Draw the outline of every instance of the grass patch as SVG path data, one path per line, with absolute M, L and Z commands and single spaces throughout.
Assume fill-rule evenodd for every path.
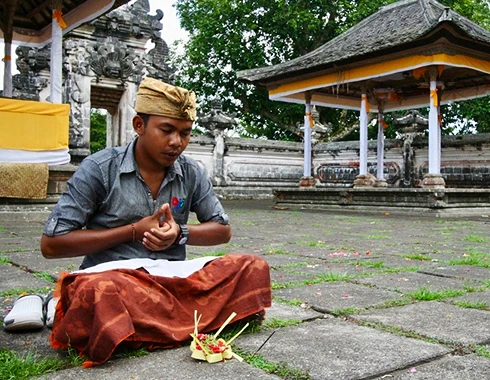
M 412 260 L 416 260 L 425 261 L 430 259 L 425 255 L 421 254 L 420 254 L 407 254 L 402 256 L 404 257 L 403 258 Z
M 42 358 L 37 355 L 30 353 L 23 355 L 7 349 L 0 349 L 0 378 L 6 380 L 21 379 L 25 379 L 50 373 L 67 368 L 71 366 L 70 362 L 62 359 L 63 358 Z
M 474 235 L 470 234 L 470 235 L 465 236 L 463 240 L 467 242 L 482 243 L 484 243 L 488 241 L 488 239 L 487 238 L 476 235 Z
M 56 281 L 56 279 L 50 274 L 46 272 L 35 272 L 32 274 L 36 277 L 41 278 L 49 282 L 55 283 Z
M 274 301 L 279 303 L 294 306 L 299 306 L 304 303 L 303 302 L 303 301 L 299 299 L 287 300 L 279 297 L 274 297 Z
M 470 265 L 483 267 L 487 268 L 490 267 L 490 264 L 488 259 L 488 255 L 487 255 L 483 253 L 469 253 L 471 254 L 466 254 L 462 256 L 464 257 L 449 260 L 448 264 L 453 266 L 458 265 Z
M 125 347 L 117 350 L 117 352 L 113 355 L 111 359 L 124 359 L 142 357 L 149 355 L 149 353 L 146 349 L 142 348 L 138 349 L 132 349 Z
M 416 267 L 398 267 L 386 268 L 376 274 L 387 274 L 394 273 L 392 274 L 403 272 L 415 272 L 421 269 L 419 268 L 421 267 L 414 266 Z
M 9 264 L 10 262 L 8 258 L 9 257 L 1 256 L 0 257 L 0 264 Z
M 27 252 L 31 251 L 29 249 L 25 249 L 21 247 L 18 247 L 16 248 L 1 250 L 0 253 L 4 254 L 7 253 L 14 253 L 23 252 Z
M 341 317 L 353 314 L 356 314 L 363 310 L 355 307 L 348 307 L 350 308 L 336 309 L 333 310 L 329 313 L 337 317 Z
M 283 248 L 278 247 L 266 246 L 264 250 L 267 254 L 288 254 L 288 252 Z
M 355 320 L 359 324 L 357 325 L 373 328 L 377 330 L 391 333 L 397 335 L 420 340 L 431 343 L 437 344 L 442 343 L 435 339 L 424 336 L 412 331 L 407 331 L 395 326 L 386 325 L 378 322 L 361 321 Z
M 366 234 L 365 239 L 372 240 L 381 240 L 390 239 L 390 237 L 385 235 L 367 235 Z
M 315 278 L 310 280 L 304 280 L 303 283 L 306 284 L 315 284 L 329 282 L 334 282 L 350 280 L 353 277 L 346 273 L 332 272 L 326 272 L 319 275 Z
M 324 241 L 298 241 L 294 243 L 296 244 L 296 245 L 312 247 L 317 247 L 322 248 L 326 247 L 326 245 Z
M 433 291 L 426 288 L 421 288 L 406 295 L 416 300 L 423 301 L 427 301 L 440 300 L 453 297 L 462 295 L 466 293 L 464 290 L 449 289 L 441 291 Z
M 295 263 L 288 263 L 281 266 L 281 268 L 293 269 L 294 268 L 300 268 L 310 266 L 316 266 L 321 264 L 316 264 L 305 262 L 297 262 Z
M 66 267 L 66 268 L 59 266 L 58 266 L 54 269 L 59 272 L 66 271 L 73 271 L 71 270 L 75 269 L 75 265 L 73 264 L 68 264 Z
M 478 302 L 460 301 L 455 301 L 454 304 L 455 305 L 462 308 L 476 309 L 483 310 L 490 310 L 490 305 L 484 302 Z
M 371 262 L 367 260 L 359 260 L 352 264 L 358 267 L 377 268 L 383 268 L 384 266 L 384 262 L 380 261 L 376 262 Z
M 207 256 L 216 256 L 218 257 L 223 256 L 229 253 L 229 250 L 227 249 L 217 249 L 219 250 L 214 250 L 200 254 L 202 255 L 199 255 L 204 257 Z
M 380 304 L 375 306 L 374 309 L 381 309 L 393 307 L 399 307 L 407 305 L 413 302 L 413 299 L 403 296 L 405 297 L 402 297 L 386 301 Z
M 306 372 L 296 368 L 291 367 L 285 362 L 281 362 L 277 363 L 268 361 L 260 355 L 251 353 L 246 351 L 234 348 L 234 351 L 243 358 L 245 362 L 270 374 L 276 375 L 284 379 L 299 380 L 312 380 L 311 376 Z
M 472 345 L 471 347 L 477 355 L 488 358 L 490 359 L 490 348 L 489 348 L 486 346 L 476 345 Z
M 52 288 L 47 286 L 48 287 L 40 288 L 36 289 L 24 288 L 11 289 L 0 293 L 0 297 L 19 296 L 29 294 L 43 294 L 48 293 L 53 290 Z
M 272 319 L 266 319 L 262 325 L 263 328 L 270 329 L 274 329 L 286 327 L 291 326 L 298 325 L 302 323 L 300 320 L 290 320 L 274 318 L 270 318 Z

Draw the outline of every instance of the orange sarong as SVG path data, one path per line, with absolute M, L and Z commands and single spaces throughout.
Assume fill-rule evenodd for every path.
M 253 255 L 230 254 L 210 262 L 203 268 L 195 272 L 186 278 L 153 276 L 149 274 L 143 269 L 117 269 L 96 273 L 86 273 L 68 274 L 60 280 L 60 299 L 57 305 L 54 325 L 51 337 L 51 343 L 54 348 L 68 349 L 70 346 L 91 360 L 87 365 L 100 364 L 108 360 L 118 345 L 128 343 L 133 347 L 144 347 L 148 349 L 179 347 L 182 342 L 190 340 L 190 335 L 194 330 L 194 310 L 203 315 L 199 324 L 199 332 L 208 332 L 219 328 L 233 311 L 237 314 L 236 321 L 259 312 L 271 305 L 271 294 L 269 266 L 265 260 Z

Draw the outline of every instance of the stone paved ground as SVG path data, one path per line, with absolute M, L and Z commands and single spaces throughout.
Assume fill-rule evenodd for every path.
M 231 361 L 210 366 L 190 359 L 188 348 L 158 351 L 141 358 L 115 359 L 102 366 L 90 369 L 74 368 L 47 375 L 46 378 L 151 379 L 209 379 L 268 378 L 323 379 L 490 379 L 490 221 L 487 217 L 445 219 L 385 214 L 382 210 L 373 214 L 281 210 L 275 209 L 271 201 L 224 201 L 233 226 L 233 238 L 229 244 L 216 247 L 189 247 L 189 258 L 207 254 L 248 253 L 263 256 L 270 263 L 274 302 L 260 331 L 240 336 L 233 345 L 253 353 L 269 338 L 258 354 L 269 364 L 286 368 L 286 373 L 272 375 L 245 362 Z M 60 272 L 77 268 L 81 259 L 44 260 L 39 253 L 39 240 L 46 212 L 30 209 L 23 212 L 0 212 L 0 318 L 4 317 L 18 294 L 24 291 L 47 293 Z M 16 333 L 0 332 L 0 347 L 24 353 L 33 352 L 42 356 L 59 356 L 48 344 L 49 329 L 38 332 Z

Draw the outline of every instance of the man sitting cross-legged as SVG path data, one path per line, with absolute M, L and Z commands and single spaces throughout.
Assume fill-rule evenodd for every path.
M 182 154 L 189 142 L 196 113 L 195 93 L 148 77 L 141 83 L 136 100 L 133 127 L 137 136 L 128 146 L 105 149 L 86 158 L 67 184 L 67 189 L 53 210 L 45 226 L 41 242 L 42 253 L 47 258 L 84 256 L 80 271 L 67 275 L 60 280 L 57 305 L 51 341 L 55 348 L 75 348 L 96 364 L 106 361 L 118 345 L 153 348 L 176 346 L 187 340 L 194 329 L 194 310 L 202 314 L 198 331 L 206 332 L 218 328 L 233 311 L 237 313 L 236 321 L 260 312 L 271 305 L 269 266 L 257 256 L 232 254 L 221 257 L 185 261 L 187 244 L 209 246 L 228 242 L 232 236 L 227 214 L 215 195 L 208 176 L 195 161 Z M 199 224 L 187 224 L 190 211 L 196 214 Z

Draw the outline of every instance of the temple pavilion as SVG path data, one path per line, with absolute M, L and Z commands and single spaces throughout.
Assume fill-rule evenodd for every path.
M 311 178 L 311 105 L 356 110 L 360 111 L 360 141 L 359 174 L 354 185 L 365 186 L 367 173 L 367 136 L 368 112 L 378 112 L 377 167 L 377 184 L 383 187 L 383 113 L 394 111 L 429 107 L 429 168 L 423 182 L 425 188 L 445 188 L 445 182 L 440 173 L 441 159 L 441 104 L 490 95 L 490 31 L 473 22 L 434 0 L 403 0 L 383 7 L 350 29 L 307 54 L 276 65 L 237 72 L 238 78 L 267 89 L 271 100 L 305 104 L 305 139 L 304 178 Z

